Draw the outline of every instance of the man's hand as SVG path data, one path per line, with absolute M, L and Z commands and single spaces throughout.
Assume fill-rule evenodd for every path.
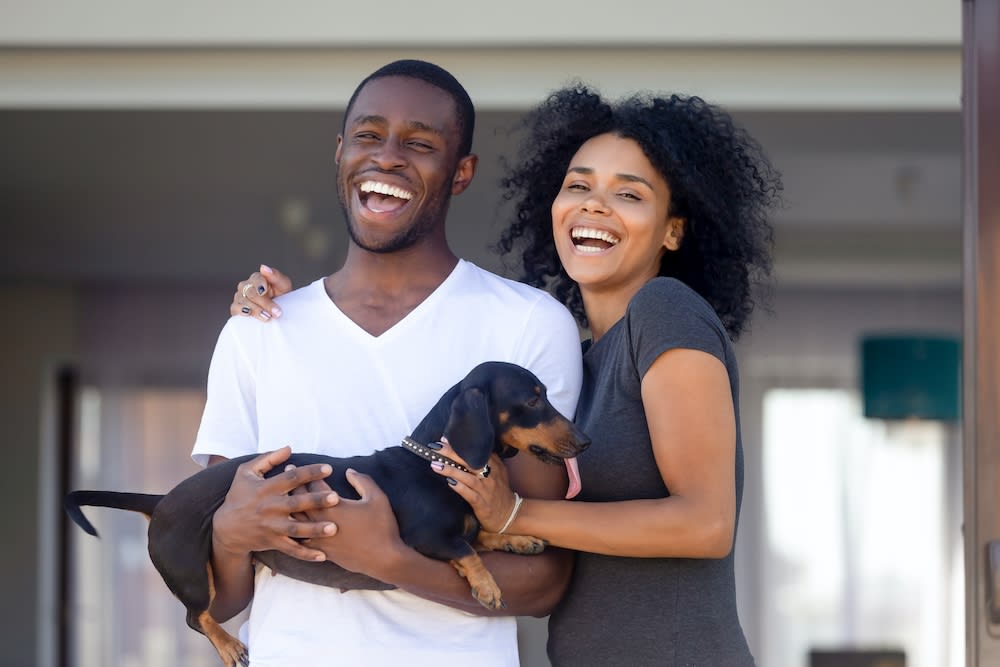
M 289 278 L 276 269 L 262 264 L 258 272 L 252 273 L 249 278 L 238 283 L 230 308 L 231 315 L 254 317 L 262 321 L 268 321 L 281 316 L 281 308 L 272 300 L 292 290 L 292 283 Z
M 337 505 L 339 497 L 327 487 L 321 491 L 290 494 L 293 490 L 326 477 L 331 471 L 330 465 L 318 464 L 300 467 L 292 467 L 270 478 L 263 477 L 266 473 L 285 462 L 291 454 L 290 447 L 283 447 L 240 465 L 224 502 L 216 512 L 213 521 L 213 549 L 234 555 L 273 549 L 302 560 L 321 561 L 327 558 L 322 551 L 304 546 L 294 538 L 302 539 L 333 534 L 337 527 L 327 521 L 297 519 L 292 516 Z
M 395 556 L 409 549 L 400 538 L 398 525 L 387 496 L 370 476 L 348 469 L 345 476 L 361 497 L 357 500 L 341 498 L 336 506 L 306 511 L 308 520 L 319 523 L 332 522 L 335 526 L 334 533 L 306 540 L 304 544 L 323 551 L 328 559 L 348 570 L 370 576 L 384 581 L 393 564 Z M 312 494 L 321 496 L 333 492 L 324 480 L 319 480 L 293 491 L 293 496 Z

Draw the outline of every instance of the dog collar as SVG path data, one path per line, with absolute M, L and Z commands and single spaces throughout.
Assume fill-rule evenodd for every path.
M 477 476 L 483 478 L 489 477 L 490 473 L 490 467 L 488 463 L 480 470 L 476 471 L 472 470 L 448 457 L 447 457 L 408 436 L 403 438 L 401 445 L 402 447 L 426 460 L 440 463 Z

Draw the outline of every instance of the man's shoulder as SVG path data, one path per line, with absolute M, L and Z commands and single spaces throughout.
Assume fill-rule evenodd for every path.
M 542 302 L 548 306 L 563 307 L 546 291 L 500 275 L 465 260 L 466 279 L 462 281 L 462 286 L 471 292 L 483 295 L 494 295 L 506 301 L 510 300 L 534 303 Z

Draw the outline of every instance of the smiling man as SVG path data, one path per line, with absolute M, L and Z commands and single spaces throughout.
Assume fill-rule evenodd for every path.
M 327 474 L 318 466 L 289 470 L 265 480 L 262 474 L 285 461 L 288 443 L 297 451 L 342 456 L 365 454 L 400 442 L 447 389 L 481 361 L 509 361 L 529 368 L 548 386 L 550 402 L 565 415 L 573 416 L 582 375 L 577 326 L 568 312 L 545 292 L 499 277 L 456 257 L 447 244 L 445 225 L 450 199 L 466 190 L 475 174 L 476 158 L 471 151 L 475 112 L 465 89 L 445 70 L 422 61 L 398 61 L 381 68 L 361 83 L 350 100 L 336 150 L 338 191 L 351 239 L 344 265 L 328 276 L 278 298 L 283 316 L 266 323 L 250 318 L 231 318 L 220 335 L 210 370 L 206 407 L 193 455 L 202 464 L 252 453 L 262 455 L 240 467 L 228 496 L 214 516 L 212 564 L 216 596 L 211 613 L 220 620 L 231 617 L 253 600 L 246 638 L 253 667 L 296 666 L 306 664 L 437 665 L 456 660 L 484 667 L 518 665 L 514 615 L 546 615 L 569 583 L 570 559 L 556 549 L 534 557 L 489 552 L 484 559 L 504 593 L 507 609 L 492 618 L 470 595 L 468 584 L 447 563 L 426 558 L 403 544 L 386 498 L 367 478 L 353 478 L 362 500 L 342 500 L 311 483 Z M 276 549 L 305 560 L 330 560 L 398 587 L 394 591 L 339 590 L 298 582 L 253 564 L 252 551 Z M 509 460 L 511 484 L 524 496 L 558 498 L 568 489 L 565 469 L 523 455 Z

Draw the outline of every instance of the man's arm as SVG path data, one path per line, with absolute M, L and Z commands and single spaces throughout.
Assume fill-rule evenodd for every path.
M 368 575 L 423 598 L 478 615 L 547 615 L 563 595 L 569 583 L 572 565 L 572 553 L 556 549 L 546 550 L 542 554 L 527 556 L 498 552 L 482 553 L 484 563 L 493 575 L 502 592 L 506 608 L 495 612 L 488 610 L 472 598 L 468 582 L 448 563 L 424 556 L 403 543 L 387 498 L 370 477 L 352 472 L 347 477 L 362 497 L 358 500 L 341 499 L 337 506 L 309 513 L 310 520 L 336 523 L 337 531 L 334 536 L 308 540 L 307 544 L 324 551 L 329 559 L 350 570 Z M 567 483 L 564 467 L 543 464 L 532 456 L 520 455 L 507 460 L 512 486 L 529 497 L 559 498 L 564 495 Z M 323 481 L 310 485 L 309 490 L 315 494 L 327 487 Z

